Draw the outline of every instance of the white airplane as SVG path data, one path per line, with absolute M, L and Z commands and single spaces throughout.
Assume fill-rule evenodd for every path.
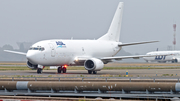
M 143 57 L 143 59 L 147 62 L 155 62 L 164 63 L 169 62 L 176 63 L 180 62 L 180 51 L 152 51 L 154 52 L 149 52 L 145 55 L 149 55 L 149 56 L 153 55 L 153 57 Z M 173 55 L 169 55 L 167 56 L 163 54 L 165 54 L 171 54 Z M 154 56 L 154 55 L 158 55 L 159 56 Z
M 67 40 L 59 39 L 47 40 L 41 41 L 36 43 L 31 46 L 27 53 L 18 52 L 14 51 L 6 50 L 3 51 L 24 55 L 26 55 L 27 59 L 27 66 L 32 69 L 37 69 L 37 73 L 42 73 L 43 68 L 46 66 L 58 66 L 57 71 L 59 73 L 64 72 L 62 73 L 66 73 L 66 67 L 75 65 L 78 66 L 84 66 L 86 70 L 88 70 L 89 75 L 90 74 L 95 74 L 102 69 L 103 69 L 104 65 L 113 60 L 119 60 L 128 58 L 132 58 L 137 59 L 141 57 L 147 57 L 150 55 L 144 55 L 128 56 L 124 56 L 112 57 L 114 56 L 121 50 L 122 46 L 126 46 L 140 44 L 150 43 L 157 42 L 157 41 L 140 42 L 126 43 L 119 42 L 121 25 L 123 9 L 123 2 L 120 2 L 118 6 L 111 24 L 109 29 L 107 33 L 98 39 L 96 40 Z

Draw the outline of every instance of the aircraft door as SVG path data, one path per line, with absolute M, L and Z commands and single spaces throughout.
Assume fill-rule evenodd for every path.
M 51 57 L 55 57 L 55 49 L 52 43 L 49 43 L 49 45 L 51 49 Z

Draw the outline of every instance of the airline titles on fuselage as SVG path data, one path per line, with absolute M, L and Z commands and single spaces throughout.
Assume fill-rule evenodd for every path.
M 56 48 L 66 48 L 66 45 L 61 41 L 56 41 L 56 43 L 58 47 Z
M 157 56 L 156 55 L 155 60 L 165 60 L 166 56 Z

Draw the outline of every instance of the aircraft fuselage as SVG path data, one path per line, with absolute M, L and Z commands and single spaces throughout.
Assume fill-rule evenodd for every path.
M 36 43 L 28 50 L 27 54 L 27 58 L 32 64 L 36 65 L 38 64 L 44 66 L 57 66 L 68 65 L 72 64 L 76 57 L 86 57 L 90 58 L 93 57 L 97 58 L 104 57 L 111 57 L 115 55 L 120 51 L 121 47 L 117 47 L 119 42 L 94 40 L 44 40 L 46 41 L 41 41 Z M 43 49 L 45 50 L 42 50 Z

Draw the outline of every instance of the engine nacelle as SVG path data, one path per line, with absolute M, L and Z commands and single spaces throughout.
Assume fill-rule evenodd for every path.
M 100 59 L 92 58 L 90 59 L 89 59 L 84 62 L 84 66 L 86 70 L 96 71 L 100 71 L 104 66 L 104 64 Z
M 172 63 L 179 63 L 180 62 L 180 58 L 173 58 Z
M 38 67 L 38 65 L 34 65 L 28 61 L 27 62 L 27 67 L 31 69 L 37 69 Z

